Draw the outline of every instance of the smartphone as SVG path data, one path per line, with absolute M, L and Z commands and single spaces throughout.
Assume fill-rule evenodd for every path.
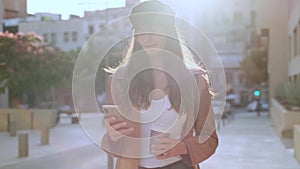
M 112 116 L 116 116 L 116 117 L 120 116 L 119 112 L 118 111 L 118 106 L 116 105 L 102 105 L 102 109 L 105 114 L 106 117 Z

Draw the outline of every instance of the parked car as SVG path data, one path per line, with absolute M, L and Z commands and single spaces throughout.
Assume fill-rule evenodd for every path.
M 254 101 L 250 102 L 247 106 L 247 111 L 253 112 L 251 111 L 256 111 L 257 103 L 257 101 Z M 268 111 L 269 109 L 269 104 L 267 102 L 263 101 L 260 102 L 261 104 L 262 111 Z

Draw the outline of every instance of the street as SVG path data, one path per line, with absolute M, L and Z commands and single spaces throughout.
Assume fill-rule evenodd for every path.
M 201 164 L 201 169 L 240 169 L 244 168 L 251 169 L 300 169 L 300 166 L 294 157 L 292 149 L 286 149 L 270 124 L 267 112 L 263 112 L 259 118 L 255 112 L 247 112 L 244 110 L 235 111 L 234 117 L 229 117 L 229 121 L 225 121 L 225 125 L 222 125 L 218 131 L 219 139 L 219 146 L 216 152 L 212 157 Z M 51 169 L 103 169 L 107 168 L 107 157 L 105 153 L 85 135 L 79 124 L 75 125 L 67 124 L 60 124 L 52 130 L 52 138 L 50 145 L 42 146 L 38 145 L 38 138 L 37 133 L 31 133 L 32 143 L 30 146 L 31 149 L 29 157 L 18 159 L 14 149 L 6 153 L 1 153 L 9 150 L 2 146 L 6 144 L 4 140 L 10 141 L 17 138 L 12 138 L 7 135 L 0 135 L 2 145 L 0 159 L 0 169 L 32 169 L 36 168 Z M 66 143 L 75 143 L 72 145 Z

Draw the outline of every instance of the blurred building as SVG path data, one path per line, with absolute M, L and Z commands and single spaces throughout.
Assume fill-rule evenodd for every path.
M 27 14 L 27 0 L 2 0 L 3 7 L 2 12 L 3 10 L 3 19 L 8 19 L 12 18 L 25 17 Z
M 18 27 L 15 23 L 15 20 L 19 20 L 19 18 L 25 18 L 27 15 L 27 0 L 2 0 L 2 2 L 0 1 L 2 14 L 3 24 L 1 24 L 2 30 L 5 31 L 14 32 L 12 33 L 18 32 Z M 9 20 L 8 24 L 4 21 Z
M 96 40 L 95 44 L 99 44 L 103 43 L 109 44 L 113 44 L 114 41 L 119 41 L 120 34 L 127 34 L 131 29 L 129 22 L 125 22 L 125 20 L 121 20 L 124 22 L 111 22 L 116 19 L 128 15 L 132 6 L 138 3 L 138 0 L 126 0 L 126 7 L 114 8 L 108 8 L 104 10 L 90 11 L 85 11 L 83 19 L 75 16 L 71 16 L 69 20 L 61 20 L 61 17 L 54 14 L 41 13 L 18 21 L 19 23 L 19 32 L 35 32 L 43 37 L 45 44 L 50 44 L 63 50 L 64 51 L 76 50 L 81 48 L 90 37 L 96 33 L 96 37 L 92 40 Z M 101 29 L 106 32 L 98 35 L 110 35 L 108 36 L 97 36 L 97 33 Z M 108 23 L 112 23 L 108 25 Z
M 0 0 L 0 27 L 0 32 L 4 31 L 3 30 L 2 22 L 3 16 L 3 5 L 2 6 L 1 4 L 3 4 L 3 1 L 4 0 Z
M 246 81 L 240 69 L 240 63 L 243 58 L 247 56 L 247 43 L 249 40 L 249 34 L 253 31 L 256 17 L 255 14 L 255 0 L 213 0 L 209 1 L 199 1 L 199 7 L 202 10 L 197 11 L 196 20 L 196 24 L 208 37 L 212 42 L 215 47 L 222 62 L 225 71 L 226 79 L 227 86 L 233 89 L 234 93 L 237 96 L 235 100 L 235 104 L 245 104 L 242 97 L 242 93 L 249 90 L 245 86 Z M 246 98 L 246 103 L 248 100 Z
M 240 62 L 246 54 L 245 50 L 248 38 L 249 32 L 253 30 L 255 21 L 254 4 L 254 0 L 215 0 L 211 1 L 201 1 L 193 3 L 193 7 L 188 7 L 194 9 L 189 13 L 187 18 L 204 32 L 212 42 L 220 56 L 225 69 L 227 84 L 233 88 L 235 94 L 239 95 L 244 89 L 244 79 L 240 70 Z M 65 51 L 75 50 L 83 46 L 88 39 L 93 35 L 94 44 L 99 44 L 100 49 L 104 44 L 115 45 L 116 48 L 124 48 L 124 44 L 118 44 L 119 38 L 130 34 L 131 28 L 130 22 L 126 19 L 116 22 L 112 22 L 116 19 L 128 15 L 133 6 L 140 2 L 138 0 L 126 0 L 126 6 L 117 8 L 110 8 L 99 11 L 86 11 L 83 18 L 74 17 L 67 20 L 61 20 L 60 15 L 42 13 L 22 18 L 9 20 L 7 19 L 4 21 L 5 25 L 18 26 L 18 32 L 35 32 L 44 37 L 44 43 L 53 45 Z M 190 33 L 187 37 L 190 41 L 197 39 Z M 183 14 L 187 12 L 188 8 L 177 10 Z M 238 96 L 235 102 L 239 105 L 240 101 Z M 120 56 L 120 53 L 116 53 L 115 56 Z M 193 10 L 197 10 L 197 13 L 193 13 Z M 99 30 L 104 31 L 99 33 Z M 197 7 L 200 7 L 200 11 Z M 120 52 L 121 50 L 116 50 Z
M 4 107 L 5 108 L 9 107 L 8 106 L 8 93 L 6 92 L 1 92 L 0 95 L 0 108 Z M 4 0 L 0 0 L 0 32 L 4 31 L 1 29 L 3 29 L 2 26 L 3 10 L 3 5 L 2 7 L 3 1 Z
M 90 36 L 97 32 L 98 30 L 103 29 L 109 36 L 103 37 L 105 36 L 101 37 L 104 39 L 98 39 L 100 40 L 107 43 L 111 43 L 112 41 L 119 40 L 120 34 L 127 34 L 132 31 L 131 30 L 131 26 L 129 20 L 126 19 L 125 16 L 128 16 L 132 7 L 133 6 L 124 6 L 126 7 L 114 8 L 109 8 L 104 10 L 98 11 L 86 11 L 84 14 L 84 18 L 86 22 L 88 29 L 88 36 Z
M 115 8 L 108 8 L 103 10 L 91 11 L 85 11 L 82 18 L 77 16 L 71 15 L 68 20 L 62 20 L 60 15 L 45 13 L 38 13 L 25 18 L 21 18 L 13 24 L 18 26 L 19 32 L 34 32 L 44 38 L 43 43 L 59 48 L 64 51 L 79 50 L 84 47 L 83 53 L 87 51 L 97 53 L 88 53 L 91 55 L 97 55 L 105 46 L 110 45 L 108 49 L 119 49 L 117 50 L 113 50 L 109 54 L 109 59 L 104 60 L 109 63 L 109 60 L 120 59 L 122 52 L 125 48 L 125 43 L 120 43 L 120 37 L 127 37 L 131 32 L 131 25 L 128 19 L 123 16 L 128 16 L 133 6 L 137 4 L 139 0 L 126 0 L 126 6 Z M 59 102 L 59 104 L 66 104 L 71 105 L 72 98 L 71 95 L 71 91 L 62 89 L 55 89 L 55 91 L 49 91 L 49 98 L 55 95 L 55 102 Z M 97 75 L 101 76 L 100 80 L 97 78 L 101 83 L 105 82 L 103 73 L 97 73 Z M 98 93 L 102 93 L 104 89 L 99 89 Z M 87 110 L 91 108 L 86 106 L 83 109 Z M 14 21 L 5 20 L 6 23 Z M 120 18 L 122 20 L 115 20 Z M 52 101 L 53 99 L 46 99 Z M 99 85 L 102 86 L 106 85 Z
M 300 1 L 298 0 L 293 0 L 290 4 L 291 11 L 290 9 L 288 28 L 289 50 L 288 54 L 289 58 L 288 69 L 288 76 L 290 81 L 300 81 Z
M 17 27 L 6 27 L 5 24 L 4 20 L 9 19 L 26 17 L 27 9 L 27 0 L 0 0 L 0 33 L 9 29 L 13 31 L 17 31 L 14 29 Z M 0 83 L 0 107 L 3 108 L 7 108 L 9 105 L 9 97 L 8 99 L 9 93 L 7 88 L 3 88 L 1 81 Z
M 50 20 L 45 20 L 33 21 L 21 22 L 19 25 L 19 31 L 25 33 L 30 32 L 34 32 L 37 34 L 42 36 L 44 41 L 42 42 L 45 44 L 49 44 L 55 47 L 57 47 L 63 50 L 63 51 L 67 51 L 79 49 L 84 45 L 85 41 L 85 33 L 84 21 L 81 17 L 77 19 L 63 20 L 58 19 Z
M 269 89 L 270 97 L 275 97 L 278 86 L 284 82 L 289 80 L 292 81 L 300 81 L 300 34 L 299 36 L 300 29 L 300 0 L 288 0 L 284 1 L 278 0 L 267 0 L 261 1 L 257 0 L 256 3 L 257 23 L 256 21 L 257 29 L 259 30 L 263 29 L 268 31 L 269 36 L 268 45 L 268 63 L 269 85 Z

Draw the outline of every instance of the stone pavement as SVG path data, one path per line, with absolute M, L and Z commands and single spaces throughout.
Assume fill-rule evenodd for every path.
M 250 112 L 242 111 L 235 114 L 235 118 L 218 131 L 219 139 L 219 146 L 215 154 L 208 160 L 201 164 L 201 169 L 300 169 L 300 164 L 296 160 L 291 150 L 286 148 L 275 132 L 270 123 L 267 112 L 263 112 L 259 118 L 255 112 Z
M 71 124 L 70 118 L 61 118 L 60 124 L 50 130 L 50 144 L 46 145 L 41 145 L 40 136 L 40 131 L 36 130 L 28 130 L 29 140 L 29 157 L 18 158 L 18 137 L 13 137 L 9 136 L 9 133 L 0 133 L 0 169 L 51 169 L 87 169 L 106 168 L 107 160 L 107 156 L 87 135 L 82 128 L 80 124 Z M 102 127 L 102 123 L 101 118 L 99 121 L 99 114 L 87 114 L 81 116 L 84 124 L 88 123 L 87 129 L 97 126 L 96 128 Z M 101 129 L 97 131 L 99 133 L 99 137 L 105 132 Z M 89 132 L 93 132 L 90 129 Z
M 261 117 L 257 117 L 255 113 L 244 112 L 240 112 L 236 114 L 234 119 L 230 121 L 224 126 L 222 126 L 218 132 L 220 140 L 216 154 L 206 161 L 201 164 L 201 169 L 261 169 L 300 169 L 299 164 L 295 159 L 292 151 L 286 149 L 279 138 L 274 131 L 270 124 L 267 113 L 262 113 Z M 6 133 L 0 133 L 0 169 L 92 169 L 107 169 L 107 156 L 96 144 L 91 141 L 79 124 L 70 124 L 69 119 L 65 119 L 50 131 L 50 145 L 40 145 L 40 140 L 39 131 L 29 131 L 29 156 L 24 158 L 18 158 L 17 143 L 17 137 L 11 137 Z M 104 132 L 102 129 L 102 122 L 99 118 L 99 114 L 88 114 L 82 116 L 82 124 L 94 140 L 98 140 Z

